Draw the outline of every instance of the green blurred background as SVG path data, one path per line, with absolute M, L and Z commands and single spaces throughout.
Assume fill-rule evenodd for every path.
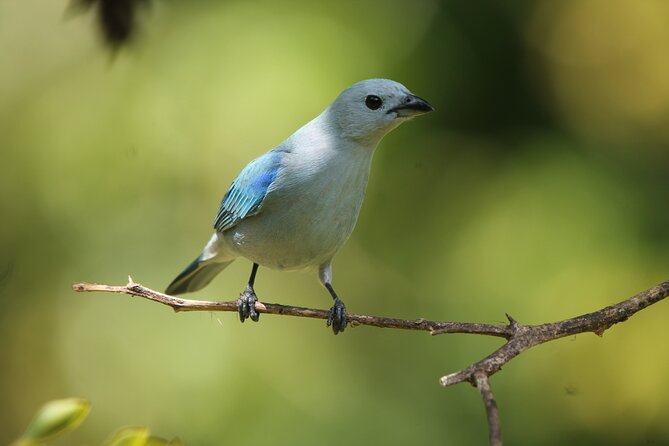
M 500 340 L 464 335 L 442 336 L 358 327 L 336 337 L 320 321 L 264 316 L 259 324 L 239 324 L 234 314 L 174 314 L 169 309 L 125 296 L 74 294 L 69 285 L 82 280 L 123 285 L 128 274 L 147 286 L 162 290 L 207 241 L 218 202 L 239 169 L 319 113 L 345 86 L 369 77 L 395 78 L 438 109 L 388 135 L 376 153 L 366 199 L 355 233 L 335 261 L 335 284 L 351 312 L 401 317 L 503 323 L 506 311 L 525 324 L 557 320 L 611 304 L 669 278 L 669 3 L 663 1 L 577 0 L 449 2 L 388 0 L 381 2 L 164 1 L 146 11 L 139 41 L 113 58 L 97 39 L 92 15 L 70 16 L 66 0 L 0 0 L 0 336 L 0 445 L 15 439 L 44 400 L 75 395 L 93 402 L 93 413 L 67 444 L 96 444 L 120 424 L 144 424 L 163 437 L 178 435 L 190 445 L 323 444 L 484 444 L 488 439 L 479 394 L 467 385 L 441 389 L 437 377 L 468 365 L 500 345 Z M 492 379 L 509 445 L 579 445 L 669 444 L 668 331 L 666 302 L 597 337 L 589 334 L 554 342 L 522 355 Z M 260 270 L 257 290 L 262 301 L 327 308 L 331 301 L 313 275 Z M 239 260 L 195 298 L 233 299 L 243 290 L 250 264 Z

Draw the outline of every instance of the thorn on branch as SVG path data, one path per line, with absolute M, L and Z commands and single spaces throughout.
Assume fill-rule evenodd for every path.
M 595 334 L 599 337 L 603 337 L 604 334 L 607 329 L 611 327 L 603 327 L 595 330 L 594 329 L 594 334 Z
M 519 325 L 517 321 L 508 313 L 505 313 L 505 315 L 507 319 L 509 322 L 509 326 L 512 327 L 517 328 L 518 324 Z

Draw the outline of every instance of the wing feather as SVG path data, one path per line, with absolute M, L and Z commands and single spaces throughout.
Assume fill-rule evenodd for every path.
M 235 180 L 224 196 L 214 222 L 214 228 L 218 231 L 224 231 L 232 227 L 248 216 L 253 215 L 258 211 L 278 173 L 281 167 L 282 152 L 273 150 L 254 160 L 246 166 Z

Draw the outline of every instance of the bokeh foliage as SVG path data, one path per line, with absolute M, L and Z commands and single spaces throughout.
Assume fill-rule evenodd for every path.
M 74 295 L 68 288 L 73 281 L 123 282 L 127 276 L 161 290 L 202 247 L 221 196 L 239 169 L 321 111 L 343 88 L 362 78 L 394 78 L 433 103 L 438 111 L 406 125 L 385 138 L 375 157 L 368 193 L 355 234 L 335 261 L 335 284 L 351 311 L 402 317 L 504 322 L 504 311 L 527 323 L 560 319 L 612 303 L 669 278 L 669 149 L 669 6 L 660 0 L 545 0 L 530 2 L 346 1 L 330 3 L 210 0 L 157 2 L 147 11 L 136 45 L 111 57 L 96 40 L 92 17 L 69 17 L 67 1 L 0 0 L 0 300 L 0 358 L 0 444 L 18 437 L 36 407 L 46 400 L 76 394 L 90 400 L 97 408 L 71 438 L 92 445 L 114 426 L 139 423 L 192 444 L 274 444 L 409 443 L 484 444 L 487 435 L 478 394 L 467 386 L 440 389 L 436 379 L 487 354 L 500 341 L 462 336 L 431 338 L 425 334 L 356 328 L 334 338 L 321 322 L 263 316 L 260 324 L 239 324 L 232 315 L 176 314 L 156 305 L 119 296 Z M 498 395 L 506 438 L 513 444 L 661 444 L 669 442 L 665 413 L 669 399 L 666 306 L 663 302 L 599 337 L 585 335 L 541 347 L 511 363 L 491 381 Z M 260 270 L 257 288 L 261 300 L 326 308 L 330 300 L 312 275 Z M 247 278 L 249 262 L 237 261 L 197 298 L 235 298 Z

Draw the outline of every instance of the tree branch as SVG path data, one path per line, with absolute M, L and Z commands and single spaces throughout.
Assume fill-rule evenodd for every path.
M 501 370 L 502 366 L 523 352 L 537 345 L 564 337 L 587 332 L 592 332 L 600 336 L 613 325 L 623 322 L 639 311 L 666 298 L 669 294 L 669 280 L 642 292 L 619 303 L 594 312 L 561 321 L 537 325 L 522 325 L 507 315 L 510 322 L 508 327 L 512 329 L 513 333 L 504 345 L 485 358 L 460 371 L 444 376 L 440 379 L 441 384 L 445 386 L 467 381 L 476 386 L 475 373 L 481 371 L 489 377 Z M 441 330 L 436 329 L 432 334 L 440 334 Z
M 484 335 L 508 338 L 514 333 L 510 326 L 487 324 L 451 322 L 439 322 L 422 319 L 412 320 L 353 314 L 348 314 L 347 319 L 351 325 L 365 325 L 383 328 L 391 328 L 424 331 L 441 334 L 446 333 L 460 333 Z M 72 285 L 73 290 L 79 292 L 99 291 L 126 294 L 139 297 L 169 306 L 176 312 L 195 311 L 221 311 L 238 312 L 238 301 L 208 301 L 185 299 L 167 295 L 135 283 L 130 276 L 126 286 L 116 286 L 88 283 L 80 283 Z M 256 311 L 260 313 L 322 319 L 328 319 L 328 311 L 324 310 L 268 303 L 257 302 L 255 306 Z
M 491 388 L 489 382 L 488 376 L 483 372 L 479 371 L 474 374 L 476 388 L 478 388 L 482 396 L 487 415 L 489 436 L 489 444 L 492 446 L 502 446 L 502 437 L 501 426 L 499 418 L 498 408 Z
M 498 409 L 489 381 L 489 377 L 501 370 L 502 366 L 525 351 L 535 346 L 564 337 L 587 332 L 592 332 L 600 336 L 613 325 L 625 321 L 633 315 L 647 307 L 664 299 L 669 295 L 669 280 L 614 305 L 608 306 L 597 311 L 561 321 L 535 325 L 522 325 L 508 315 L 509 325 L 430 321 L 423 319 L 411 320 L 352 314 L 346 317 L 351 325 L 366 325 L 374 327 L 426 331 L 433 335 L 455 333 L 474 334 L 500 337 L 506 340 L 505 344 L 488 356 L 464 369 L 442 377 L 440 383 L 447 386 L 467 381 L 477 387 L 482 396 L 487 415 L 490 445 L 502 446 L 502 437 Z M 73 284 L 72 288 L 78 292 L 100 291 L 126 294 L 143 298 L 169 306 L 176 312 L 187 311 L 238 311 L 238 301 L 206 301 L 178 298 L 155 291 L 135 283 L 130 278 L 126 286 L 115 286 L 86 283 Z M 323 319 L 327 319 L 329 313 L 324 310 L 257 302 L 255 308 L 260 313 Z

